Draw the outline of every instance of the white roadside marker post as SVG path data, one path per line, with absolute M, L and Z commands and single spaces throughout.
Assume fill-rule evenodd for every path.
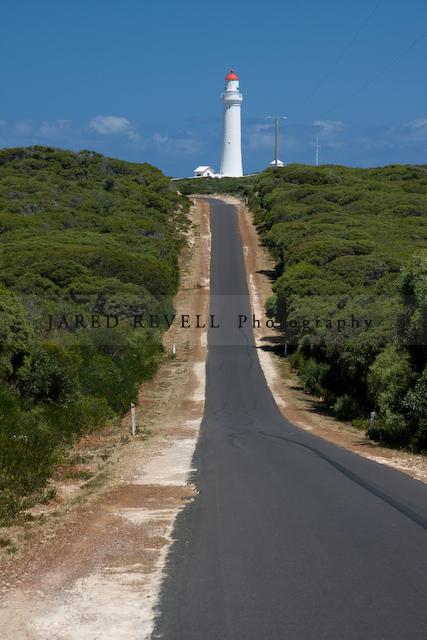
M 195 207 L 196 204 L 196 198 L 194 198 L 193 203 Z
M 376 412 L 372 411 L 370 413 L 370 428 L 369 430 L 370 432 L 374 430 L 375 426 L 375 413 Z
M 173 355 L 177 354 L 176 353 L 176 350 L 175 345 L 174 343 L 172 347 Z
M 132 426 L 132 436 L 136 435 L 135 434 L 136 427 L 135 412 L 135 407 L 134 403 L 131 403 L 131 408 Z

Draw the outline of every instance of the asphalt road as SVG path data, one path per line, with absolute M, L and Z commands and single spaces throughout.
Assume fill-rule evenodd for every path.
M 289 423 L 280 413 L 267 386 L 257 356 L 249 321 L 239 329 L 239 315 L 251 318 L 242 249 L 234 207 L 210 199 L 212 240 L 211 271 L 211 314 L 215 316 L 209 339 L 207 366 L 207 395 L 201 435 L 195 456 L 195 480 L 200 490 L 197 499 L 180 513 L 175 531 L 176 541 L 171 552 L 154 637 L 172 640 L 343 640 L 351 639 L 404 640 L 427 639 L 427 486 L 395 470 L 360 457 L 323 440 Z

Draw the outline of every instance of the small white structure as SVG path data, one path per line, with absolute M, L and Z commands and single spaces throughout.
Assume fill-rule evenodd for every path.
M 284 163 L 278 159 L 277 162 L 277 166 L 282 167 L 284 166 Z M 270 166 L 276 166 L 276 162 L 275 160 L 270 163 Z
M 194 177 L 213 177 L 215 174 L 213 169 L 209 166 L 199 166 L 194 171 Z
M 241 103 L 243 99 L 241 92 L 239 90 L 239 80 L 232 70 L 230 74 L 225 77 L 225 92 L 220 96 L 223 103 L 223 126 L 222 149 L 220 171 L 220 176 L 243 177 L 242 163 L 241 142 Z

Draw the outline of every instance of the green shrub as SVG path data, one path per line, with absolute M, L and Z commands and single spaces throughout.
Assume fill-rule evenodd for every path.
M 298 370 L 302 368 L 304 360 L 304 357 L 300 349 L 298 349 L 293 353 L 288 356 L 288 362 L 291 368 Z
M 40 342 L 33 344 L 29 351 L 29 361 L 25 370 L 18 374 L 18 385 L 24 397 L 33 399 L 38 402 L 44 402 L 62 404 L 75 397 L 80 388 L 76 358 L 66 351 L 59 345 Z
M 325 393 L 325 389 L 322 385 L 323 380 L 327 375 L 330 367 L 326 364 L 317 362 L 314 357 L 311 357 L 301 363 L 300 375 L 306 386 L 307 392 L 315 396 L 323 397 Z
M 55 451 L 57 443 L 51 433 L 40 408 L 27 411 L 20 410 L 18 398 L 9 396 L 2 392 L 0 396 L 0 517 L 17 513 L 28 504 L 28 497 L 38 489 L 45 486 L 51 472 L 55 458 Z
M 392 344 L 386 346 L 383 352 L 378 355 L 375 361 L 370 368 L 367 378 L 367 382 L 369 395 L 373 402 L 374 406 L 378 408 L 382 416 L 385 416 L 387 412 L 392 413 L 398 409 L 402 400 L 406 393 L 415 382 L 416 376 L 411 367 L 409 354 Z
M 362 431 L 368 432 L 370 428 L 370 419 L 358 418 L 352 420 L 352 425 L 356 428 L 361 430 Z
M 34 331 L 26 316 L 25 309 L 14 294 L 4 286 L 0 285 L 0 373 L 3 377 L 13 373 L 13 360 L 27 350 L 29 342 L 33 335 Z
M 282 324 L 284 341 L 299 345 L 297 352 L 288 358 L 291 365 L 298 369 L 310 392 L 324 398 L 339 418 L 361 420 L 371 409 L 376 409 L 378 428 L 370 436 L 390 445 L 422 450 L 427 449 L 426 426 L 427 408 L 424 404 L 421 377 L 427 361 L 427 272 L 425 248 L 427 221 L 427 167 L 397 166 L 369 169 L 328 166 L 318 167 L 290 165 L 286 167 L 268 169 L 256 177 L 249 203 L 262 238 L 275 260 L 277 278 L 266 306 L 267 315 Z
M 354 419 L 360 416 L 363 411 L 354 398 L 346 394 L 345 395 L 338 397 L 333 407 L 333 412 L 335 416 L 338 420 L 344 420 L 349 421 Z
M 41 415 L 48 426 L 53 441 L 58 444 L 72 444 L 75 439 L 105 425 L 107 421 L 113 418 L 114 412 L 105 398 L 87 397 L 78 395 L 66 403 L 61 405 L 46 404 L 41 407 Z

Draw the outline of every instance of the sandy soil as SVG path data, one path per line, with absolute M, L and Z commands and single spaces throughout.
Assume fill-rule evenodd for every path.
M 164 342 L 168 355 L 175 344 L 176 356 L 165 359 L 155 380 L 141 387 L 137 412 L 138 435 L 130 437 L 130 416 L 120 425 L 111 425 L 98 434 L 83 439 L 74 452 L 82 461 L 71 468 L 65 463 L 52 482 L 59 489 L 56 503 L 33 508 L 34 521 L 0 530 L 0 538 L 10 538 L 12 544 L 0 550 L 0 637 L 5 640 L 109 640 L 150 638 L 153 626 L 153 610 L 158 594 L 175 519 L 180 509 L 197 494 L 197 487 L 191 481 L 192 458 L 203 412 L 205 389 L 206 330 L 196 328 L 193 316 L 207 317 L 209 310 L 209 264 L 210 252 L 209 207 L 202 200 L 190 210 L 194 225 L 189 236 L 189 246 L 181 257 L 181 287 L 175 303 L 178 314 L 190 314 L 191 329 L 184 329 L 176 322 L 165 335 Z M 271 293 L 272 259 L 260 243 L 249 212 L 238 199 L 220 196 L 223 200 L 237 205 L 253 312 L 262 324 L 255 334 L 261 364 L 276 401 L 283 414 L 295 424 L 358 454 L 395 467 L 423 481 L 427 481 L 427 462 L 425 457 L 387 450 L 373 443 L 351 425 L 334 420 L 320 401 L 304 393 L 298 377 L 289 370 L 286 359 L 274 356 L 271 349 L 277 343 L 278 335 L 265 327 L 264 302 Z M 89 481 L 82 480 L 88 473 L 96 473 Z

